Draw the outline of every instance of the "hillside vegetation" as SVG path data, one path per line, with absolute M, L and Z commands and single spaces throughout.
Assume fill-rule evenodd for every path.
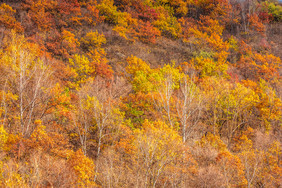
M 282 8 L 277 1 L 232 0 L 51 0 L 1 0 L 0 9 L 0 187 L 202 187 L 255 187 L 262 188 L 281 187 L 282 171 L 282 121 L 281 44 L 282 38 Z

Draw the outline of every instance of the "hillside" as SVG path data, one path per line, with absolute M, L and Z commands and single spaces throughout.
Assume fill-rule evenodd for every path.
M 0 187 L 204 187 L 281 187 L 282 171 L 282 156 L 281 152 L 282 134 L 282 101 L 281 64 L 282 52 L 282 7 L 279 1 L 199 0 L 1 0 L 0 9 Z

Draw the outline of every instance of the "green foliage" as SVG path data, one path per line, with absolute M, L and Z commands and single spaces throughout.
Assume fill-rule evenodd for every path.
M 273 21 L 278 22 L 280 22 L 282 19 L 282 6 L 279 4 L 274 2 L 266 1 L 262 3 L 261 2 L 262 8 L 263 11 L 267 11 L 271 16 L 273 20 Z
M 269 13 L 271 13 L 275 21 L 280 22 L 282 19 L 282 7 L 280 5 L 276 5 L 273 3 L 269 3 L 267 8 L 268 8 Z

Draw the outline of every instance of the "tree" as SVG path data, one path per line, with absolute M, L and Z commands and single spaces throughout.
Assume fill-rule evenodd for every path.
M 208 97 L 212 100 L 208 102 L 208 109 L 209 117 L 213 117 L 208 120 L 214 127 L 214 131 L 228 138 L 228 144 L 230 144 L 233 136 L 238 130 L 239 132 L 241 128 L 253 122 L 249 121 L 253 118 L 252 114 L 252 110 L 256 106 L 259 99 L 257 94 L 251 89 L 246 87 L 239 83 L 233 84 L 224 80 L 218 82 L 217 80 L 211 81 L 214 79 L 208 79 L 209 81 L 208 86 L 204 86 L 207 90 Z
M 260 113 L 256 115 L 258 120 L 267 132 L 271 130 L 272 128 L 275 129 L 278 125 L 281 118 L 281 110 L 279 110 L 281 107 L 281 101 L 277 96 L 275 91 L 266 81 L 261 79 L 259 83 L 253 82 L 255 81 L 247 80 L 243 81 L 242 84 L 256 92 L 257 97 L 258 95 L 258 100 L 255 107 L 259 112 Z
M 160 110 L 162 115 L 162 111 L 164 111 L 169 123 L 171 127 L 174 127 L 173 116 L 172 112 L 173 96 L 175 89 L 179 88 L 179 80 L 181 80 L 183 76 L 184 75 L 180 73 L 179 69 L 175 68 L 174 65 L 165 65 L 159 70 L 158 81 L 157 79 L 155 83 L 156 85 L 156 91 L 154 95 L 153 95 L 156 107 L 156 108 Z
M 220 137 L 210 133 L 205 134 L 198 143 L 200 147 L 201 147 L 205 150 L 210 150 L 209 152 L 213 151 L 215 158 L 212 162 L 214 162 L 219 169 L 220 173 L 219 176 L 223 178 L 224 184 L 226 186 L 245 186 L 247 183 L 245 178 L 244 177 L 244 167 L 239 157 L 235 155 L 228 150 L 226 145 L 220 138 Z M 199 156 L 201 160 L 203 156 Z M 211 164 L 210 162 L 206 164 Z
M 244 168 L 242 164 L 242 163 L 238 157 L 229 152 L 221 152 L 217 157 L 217 161 L 219 166 L 220 166 L 222 173 L 224 176 L 225 186 L 245 186 L 246 184 L 247 183 L 245 178 L 244 177 Z
M 52 29 L 54 26 L 55 19 L 54 18 L 53 13 L 57 5 L 57 2 L 52 0 L 45 0 L 41 1 L 35 0 L 24 0 L 22 4 L 23 8 L 27 9 L 28 11 L 28 15 L 38 31 L 45 32 L 52 30 Z
M 76 176 L 73 180 L 73 182 L 72 186 L 87 187 L 92 186 L 96 186 L 95 182 L 93 181 L 95 176 L 95 170 L 94 172 L 95 166 L 92 160 L 85 156 L 81 150 L 77 150 L 79 151 L 73 152 L 71 154 L 67 162 L 71 168 L 72 172 L 73 170 Z
M 188 75 L 184 75 L 182 79 L 180 79 L 180 83 L 178 92 L 177 107 L 178 118 L 180 119 L 180 126 L 181 124 L 183 142 L 185 143 L 188 139 L 190 135 L 193 131 L 194 127 L 197 126 L 199 120 L 201 116 L 203 105 L 203 100 L 201 94 L 201 92 L 194 82 L 195 82 L 194 76 L 193 74 L 191 79 Z
M 3 83 L 6 83 L 6 89 L 4 84 L 2 90 L 6 93 L 10 93 L 14 95 L 13 105 L 9 106 L 5 104 L 3 105 L 6 106 L 4 117 L 8 119 L 7 127 L 9 131 L 14 131 L 18 133 L 21 133 L 26 136 L 30 135 L 36 125 L 34 125 L 34 121 L 38 119 L 43 119 L 48 102 L 49 97 L 48 90 L 52 82 L 46 80 L 52 76 L 51 62 L 47 57 L 43 58 L 40 53 L 39 49 L 35 46 L 26 42 L 23 36 L 17 36 L 13 31 L 11 34 L 11 39 L 6 51 L 1 57 L 2 63 L 3 61 L 2 67 L 8 76 L 6 79 L 2 78 Z
M 252 140 L 249 138 L 254 136 L 253 134 L 254 130 L 252 128 L 248 128 L 246 131 L 242 132 L 241 136 L 237 139 L 236 140 L 234 150 L 239 153 L 237 154 L 240 158 L 244 166 L 245 176 L 247 183 L 248 188 L 249 188 L 255 185 L 255 180 L 258 174 L 261 170 L 262 157 L 260 157 L 264 154 L 262 152 L 257 150 L 258 149 L 254 149 Z
M 269 186 L 277 186 L 277 187 L 281 186 L 281 181 L 280 183 L 282 169 L 280 163 L 281 165 L 281 162 L 279 158 L 280 155 L 281 157 L 281 145 L 278 141 L 274 141 L 270 144 L 269 144 L 268 148 L 264 154 L 263 156 L 263 160 L 264 164 L 263 165 L 263 169 L 259 174 L 259 176 L 258 181 L 260 185 Z
M 115 135 L 118 131 L 123 122 L 123 114 L 113 105 L 118 101 L 114 101 L 115 96 L 114 87 L 113 83 L 107 86 L 107 81 L 99 77 L 94 80 L 89 79 L 82 87 L 78 92 L 78 98 L 75 110 L 72 113 L 72 121 L 74 126 L 73 128 L 77 134 L 82 151 L 85 156 L 92 156 L 98 161 L 105 145 L 112 145 L 115 141 Z M 95 182 L 97 178 L 97 174 L 100 170 L 100 165 L 102 164 L 97 163 L 95 170 Z M 92 149 L 92 151 L 88 148 L 93 148 L 94 145 L 95 150 Z M 89 155 L 89 150 L 91 152 Z
M 263 79 L 270 82 L 275 82 L 275 80 L 279 77 L 278 74 L 278 70 L 281 63 L 281 62 L 280 58 L 268 53 L 264 54 L 258 53 L 253 50 L 251 46 L 243 42 L 242 41 L 239 49 L 240 53 L 240 57 L 238 61 L 235 66 L 239 69 L 242 76 L 246 79 L 252 80 L 254 81 L 258 81 L 261 79 Z
M 193 159 L 189 155 L 189 151 L 185 147 L 182 142 L 181 138 L 177 132 L 172 128 L 168 125 L 160 121 L 150 122 L 147 119 L 143 124 L 143 128 L 135 131 L 135 135 L 134 145 L 136 149 L 134 156 L 134 170 L 136 174 L 135 185 L 144 186 L 150 186 L 155 187 L 159 185 L 162 185 L 166 182 L 171 185 L 179 186 L 184 185 L 184 181 L 187 177 L 193 173 L 195 163 Z M 181 167 L 187 168 L 189 169 L 185 170 Z

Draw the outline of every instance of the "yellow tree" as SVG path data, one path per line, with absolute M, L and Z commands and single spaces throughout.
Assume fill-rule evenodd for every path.
M 256 105 L 258 101 L 258 96 L 252 89 L 248 88 L 243 85 L 239 83 L 232 83 L 222 79 L 217 80 L 213 78 L 209 78 L 202 83 L 202 87 L 206 92 L 208 98 L 209 96 L 209 101 L 207 105 L 207 112 L 209 117 L 213 117 L 207 119 L 208 123 L 212 125 L 214 129 L 214 133 L 218 132 L 219 133 L 224 136 L 228 138 L 228 143 L 230 144 L 233 136 L 239 128 L 251 123 L 252 115 L 252 110 Z
M 156 75 L 157 80 L 152 84 L 156 84 L 156 91 L 154 94 L 154 99 L 157 109 L 161 110 L 161 114 L 165 113 L 165 119 L 168 119 L 168 121 L 171 127 L 175 126 L 174 125 L 174 121 L 173 116 L 175 116 L 172 111 L 173 105 L 173 94 L 175 90 L 179 88 L 179 80 L 181 80 L 184 74 L 180 73 L 179 69 L 175 68 L 174 65 L 164 65 L 161 69 L 157 70 L 154 70 L 158 72 Z
M 160 114 L 160 117 L 157 117 L 166 121 L 173 127 L 176 121 L 176 111 L 174 103 L 175 97 L 173 94 L 175 93 L 175 90 L 179 88 L 179 81 L 183 78 L 184 74 L 180 72 L 180 69 L 175 67 L 175 65 L 166 64 L 161 68 L 151 69 L 147 63 L 140 59 L 132 56 L 128 60 L 127 73 L 131 74 L 130 78 L 133 88 L 135 92 L 140 92 L 151 95 L 156 112 L 157 110 Z
M 13 105 L 4 104 L 6 107 L 5 117 L 9 119 L 9 123 L 7 125 L 10 131 L 20 132 L 24 135 L 30 135 L 35 125 L 33 124 L 36 119 L 41 119 L 44 117 L 48 102 L 49 95 L 48 91 L 52 84 L 51 76 L 52 76 L 51 62 L 48 57 L 44 57 L 42 53 L 36 45 L 28 43 L 23 36 L 18 36 L 12 31 L 10 38 L 6 38 L 6 49 L 5 53 L 1 54 L 1 62 L 2 60 L 1 68 L 7 76 L 5 78 L 1 77 L 1 82 L 7 84 L 1 85 L 2 89 L 6 94 L 10 92 L 10 100 L 13 96 Z
M 195 162 L 189 154 L 189 150 L 185 147 L 180 136 L 177 131 L 176 131 L 168 125 L 160 121 L 150 122 L 146 119 L 143 124 L 143 128 L 135 130 L 135 138 L 133 142 L 135 148 L 133 162 L 135 174 L 135 185 L 144 187 L 150 186 L 154 187 L 164 185 L 165 181 L 171 185 L 180 186 L 185 186 L 184 181 L 187 177 L 191 176 L 191 174 L 196 172 Z
M 73 124 L 73 129 L 75 132 L 74 136 L 78 139 L 81 146 L 82 151 L 85 156 L 93 156 L 97 161 L 101 161 L 101 154 L 106 145 L 114 145 L 116 135 L 119 131 L 120 127 L 123 123 L 123 118 L 124 114 L 116 107 L 118 100 L 115 100 L 117 93 L 114 82 L 109 82 L 101 77 L 97 77 L 94 79 L 89 78 L 84 84 L 83 83 L 77 93 L 77 99 L 74 104 L 76 104 L 74 109 L 71 113 L 71 120 Z M 103 165 L 98 162 L 96 164 L 94 181 L 97 181 L 98 175 Z

